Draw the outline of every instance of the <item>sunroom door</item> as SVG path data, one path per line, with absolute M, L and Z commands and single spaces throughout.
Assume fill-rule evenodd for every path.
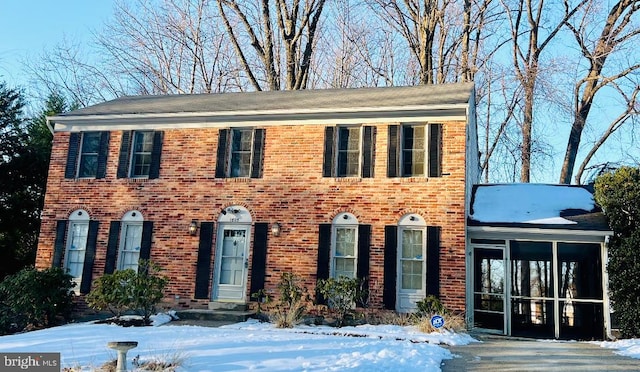
M 219 230 L 219 234 L 216 257 L 216 268 L 214 276 L 213 296 L 212 297 L 214 301 L 226 301 L 241 302 L 245 300 L 248 265 L 249 233 L 250 230 L 248 226 L 224 226 Z
M 473 303 L 474 309 L 473 313 L 474 323 L 474 327 L 480 328 L 500 334 L 506 334 L 507 322 L 505 308 L 507 307 L 506 290 L 507 267 L 504 255 L 505 251 L 504 246 L 500 247 L 488 247 L 474 247 L 474 254 Z

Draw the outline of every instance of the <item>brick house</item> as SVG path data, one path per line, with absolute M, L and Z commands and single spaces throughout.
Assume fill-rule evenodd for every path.
M 472 185 L 478 181 L 479 170 L 473 83 L 432 86 L 125 97 L 48 118 L 54 138 L 36 265 L 40 268 L 62 265 L 75 277 L 78 293 L 87 294 L 95 277 L 124 268 L 137 268 L 139 259 L 147 258 L 161 265 L 170 279 L 165 300 L 175 308 L 205 308 L 213 302 L 249 302 L 251 293 L 263 288 L 274 292 L 282 272 L 295 272 L 312 291 L 318 278 L 343 276 L 367 278 L 373 307 L 409 311 L 428 294 L 438 295 L 450 309 L 465 311 L 465 227 Z

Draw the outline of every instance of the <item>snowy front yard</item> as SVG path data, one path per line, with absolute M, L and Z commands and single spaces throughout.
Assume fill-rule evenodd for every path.
M 0 352 L 60 352 L 62 368 L 71 368 L 75 371 L 91 371 L 116 358 L 116 352 L 106 347 L 109 341 L 137 341 L 139 346 L 128 353 L 128 367 L 132 368 L 132 359 L 138 355 L 140 363 L 155 360 L 166 361 L 182 360 L 179 371 L 240 371 L 253 370 L 276 371 L 339 371 L 346 370 L 369 371 L 440 371 L 441 361 L 454 357 L 447 349 L 439 345 L 465 345 L 476 340 L 465 334 L 426 334 L 418 332 L 415 328 L 385 325 L 336 328 L 321 326 L 299 326 L 293 329 L 276 329 L 271 324 L 249 321 L 216 328 L 166 324 L 162 326 L 133 328 L 87 323 L 74 324 L 21 334 L 0 337 Z M 601 342 L 602 347 L 618 349 L 621 354 L 640 359 L 640 340 L 624 340 L 616 342 Z
M 362 370 L 367 371 L 439 371 L 442 360 L 452 358 L 450 351 L 436 344 L 460 345 L 475 341 L 467 334 L 423 334 L 411 327 L 389 326 L 365 326 L 337 328 L 322 326 L 299 326 L 293 329 L 276 329 L 270 324 L 251 321 L 215 328 L 166 324 L 159 327 L 126 328 L 113 325 L 101 325 L 88 323 L 74 324 L 21 334 L 0 337 L 0 352 L 61 352 L 62 367 L 85 371 L 94 370 L 107 361 L 116 359 L 116 352 L 106 347 L 109 341 L 138 341 L 138 347 L 128 352 L 128 367 L 132 367 L 131 360 L 138 355 L 140 362 L 157 359 L 166 360 L 183 359 L 180 371 L 243 371 L 247 370 L 292 371 Z

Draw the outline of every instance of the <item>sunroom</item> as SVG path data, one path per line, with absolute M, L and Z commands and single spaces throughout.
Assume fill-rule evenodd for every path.
M 479 330 L 513 336 L 544 338 L 588 340 L 610 338 L 611 328 L 606 267 L 608 238 L 612 235 L 605 218 L 593 199 L 593 193 L 588 187 L 564 185 L 523 184 L 474 185 L 467 231 L 467 313 L 470 327 Z

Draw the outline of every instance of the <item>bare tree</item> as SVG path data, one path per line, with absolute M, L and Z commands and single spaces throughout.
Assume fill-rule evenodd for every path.
M 531 173 L 532 133 L 534 118 L 534 106 L 536 95 L 536 85 L 540 75 L 540 60 L 543 52 L 560 31 L 566 22 L 582 7 L 590 0 L 582 0 L 570 6 L 569 1 L 565 1 L 566 10 L 562 17 L 554 21 L 542 18 L 550 12 L 548 7 L 544 7 L 544 0 L 518 0 L 514 1 L 500 0 L 507 15 L 511 36 L 509 41 L 511 45 L 512 62 L 515 74 L 523 92 L 522 103 L 522 119 L 521 168 L 520 182 L 529 182 Z
M 151 0 L 137 0 L 132 6 L 130 2 L 121 1 L 116 3 L 114 20 L 108 24 L 104 33 L 98 36 L 98 44 L 110 63 L 114 75 L 121 76 L 132 84 L 139 94 L 200 93 L 207 93 L 224 90 L 233 85 L 233 79 L 236 73 L 231 61 L 231 51 L 226 47 L 224 30 L 217 28 L 216 14 L 212 14 L 207 6 L 208 0 L 163 0 L 159 2 Z
M 574 105 L 573 120 L 560 176 L 560 183 L 570 183 L 581 141 L 582 135 L 598 92 L 607 87 L 613 87 L 627 103 L 618 117 L 612 121 L 607 129 L 588 154 L 576 175 L 575 181 L 579 184 L 586 164 L 610 135 L 626 122 L 630 115 L 639 112 L 636 101 L 638 92 L 638 79 L 627 79 L 640 71 L 640 64 L 637 59 L 630 58 L 624 53 L 631 53 L 635 50 L 640 32 L 640 26 L 636 15 L 640 13 L 640 0 L 622 0 L 614 3 L 609 10 L 601 26 L 590 21 L 595 4 L 586 9 L 579 21 L 573 22 L 570 17 L 565 17 L 565 23 L 571 31 L 587 65 L 583 77 L 575 83 L 573 98 Z M 615 59 L 618 54 L 623 54 L 610 69 L 606 69 L 606 61 Z M 594 39 L 590 39 L 593 34 L 598 36 Z M 568 8 L 565 0 L 565 10 Z M 600 32 L 596 31 L 601 27 Z
M 304 0 L 302 4 L 299 0 L 263 0 L 254 5 L 235 0 L 217 0 L 218 8 L 228 35 L 233 45 L 241 65 L 252 87 L 257 90 L 281 90 L 281 80 L 284 79 L 284 88 L 290 90 L 303 89 L 307 86 L 315 43 L 316 32 L 326 0 Z M 250 44 L 258 60 L 251 58 L 243 47 Z

